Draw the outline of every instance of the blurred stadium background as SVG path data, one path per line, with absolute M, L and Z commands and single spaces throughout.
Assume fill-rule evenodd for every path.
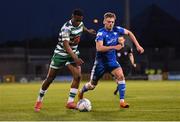
M 132 30 L 139 41 L 145 49 L 145 53 L 139 56 L 134 48 L 135 60 L 137 67 L 126 79 L 145 80 L 180 80 L 180 48 L 179 50 L 180 42 L 180 17 L 179 13 L 180 3 L 178 0 L 173 1 L 167 0 L 161 0 L 157 1 L 151 0 L 147 1 L 141 0 L 137 1 L 129 0 L 114 0 L 116 1 L 106 0 L 99 6 L 95 0 L 85 2 L 80 0 L 74 3 L 72 0 L 63 1 L 53 0 L 37 1 L 33 0 L 25 2 L 26 1 L 19 0 L 15 2 L 11 0 L 1 1 L 0 10 L 1 15 L 0 24 L 1 28 L 0 33 L 0 82 L 22 82 L 41 81 L 46 75 L 49 63 L 55 47 L 58 41 L 57 38 L 60 27 L 71 17 L 71 11 L 75 8 L 81 8 L 84 10 L 85 18 L 84 22 L 87 27 L 97 29 L 103 26 L 102 25 L 103 14 L 108 11 L 111 11 L 116 13 L 118 17 L 116 24 Z M 84 80 L 88 79 L 94 61 L 95 49 L 94 37 L 85 33 L 84 33 L 81 39 L 81 42 L 79 47 L 82 59 L 84 59 L 85 63 L 82 67 L 83 77 Z M 59 71 L 59 75 L 56 80 L 65 81 L 72 79 L 66 68 Z M 111 77 L 105 74 L 104 79 L 108 81 Z M 127 42 L 132 46 L 132 45 L 127 38 Z M 98 22 L 93 23 L 95 18 Z M 67 7 L 63 7 L 63 5 L 68 5 Z

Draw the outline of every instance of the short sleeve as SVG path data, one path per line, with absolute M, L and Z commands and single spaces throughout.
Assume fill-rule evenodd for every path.
M 63 41 L 65 40 L 70 41 L 70 29 L 66 27 L 67 28 L 63 28 L 61 31 L 62 41 Z
M 125 33 L 125 29 L 119 26 L 116 26 L 116 30 L 120 35 L 124 35 Z
M 103 39 L 103 32 L 99 31 L 96 36 L 95 42 L 96 40 L 96 42 L 104 40 Z

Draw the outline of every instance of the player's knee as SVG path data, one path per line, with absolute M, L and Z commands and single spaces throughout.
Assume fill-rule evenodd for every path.
M 93 85 L 92 82 L 88 82 L 86 85 L 86 86 L 88 89 L 89 90 L 93 90 L 96 86 L 97 85 Z
M 74 80 L 78 82 L 80 82 L 81 78 L 81 74 L 77 74 L 73 76 Z
M 125 80 L 124 75 L 120 75 L 115 78 L 119 81 L 120 81 L 124 80 L 124 78 Z
M 52 83 L 55 78 L 56 77 L 50 76 L 49 76 L 44 80 L 50 83 Z

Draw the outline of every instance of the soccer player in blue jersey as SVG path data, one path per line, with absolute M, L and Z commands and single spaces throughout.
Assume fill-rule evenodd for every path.
M 93 90 L 96 86 L 99 80 L 103 75 L 105 72 L 109 72 L 110 73 L 115 77 L 117 82 L 118 82 L 118 88 L 120 96 L 120 107 L 124 108 L 128 108 L 129 106 L 129 104 L 125 102 L 125 96 L 126 84 L 123 72 L 121 67 L 119 63 L 117 62 L 116 57 L 116 51 L 121 49 L 124 45 L 123 43 L 118 42 L 118 37 L 122 36 L 123 35 L 128 35 L 131 39 L 132 41 L 135 45 L 137 49 L 137 50 L 140 54 L 144 52 L 144 50 L 140 45 L 132 32 L 126 29 L 119 26 L 114 26 L 115 20 L 116 20 L 116 16 L 114 13 L 108 12 L 106 14 L 105 12 L 104 18 L 103 25 L 104 23 L 104 28 L 99 29 L 95 40 L 96 44 L 96 56 L 94 65 L 92 69 L 91 74 L 90 81 L 86 83 L 83 87 L 79 92 L 79 96 L 78 94 L 79 99 L 81 99 L 83 98 L 83 94 L 89 90 Z

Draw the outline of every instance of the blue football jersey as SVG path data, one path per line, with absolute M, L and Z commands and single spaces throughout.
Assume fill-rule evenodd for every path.
M 124 28 L 123 28 L 119 26 L 115 26 L 112 30 L 112 31 L 107 30 L 104 28 L 99 29 L 99 30 L 96 37 L 95 41 L 97 42 L 99 41 L 103 41 L 103 45 L 106 46 L 114 46 L 118 44 L 118 37 L 124 35 Z M 107 63 L 116 61 L 116 51 L 117 50 L 113 49 L 111 50 L 110 50 L 106 52 L 98 52 L 97 50 L 96 55 L 96 61 L 98 61 L 98 63 Z

